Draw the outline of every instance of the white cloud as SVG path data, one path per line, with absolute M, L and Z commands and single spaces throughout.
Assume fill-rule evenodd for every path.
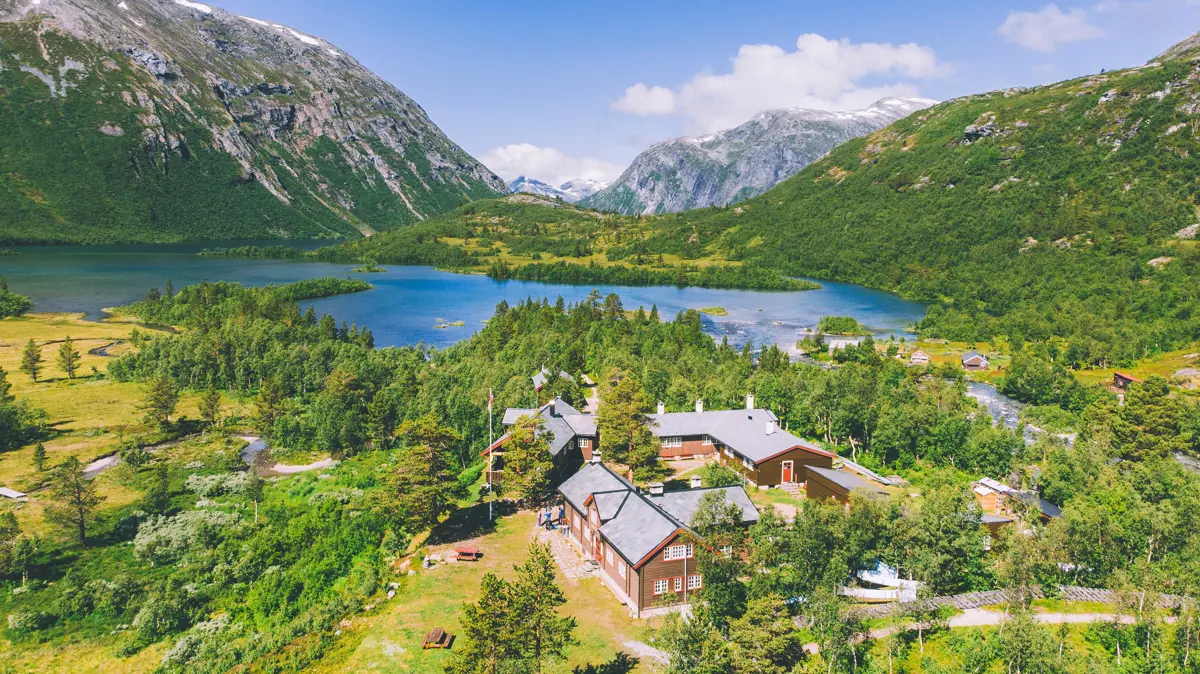
M 612 109 L 642 116 L 665 115 L 675 112 L 676 106 L 675 94 L 669 89 L 659 86 L 650 87 L 640 82 L 627 88 L 622 98 L 611 103 Z
M 775 45 L 743 45 L 732 59 L 730 73 L 699 73 L 677 90 L 637 83 L 627 89 L 622 97 L 610 104 L 612 109 L 644 116 L 678 114 L 688 119 L 689 131 L 708 132 L 736 126 L 762 110 L 787 107 L 802 107 L 827 110 L 860 109 L 885 96 L 915 96 L 919 94 L 918 86 L 908 80 L 940 76 L 952 70 L 938 61 L 932 49 L 915 44 L 865 43 L 855 44 L 846 39 L 832 40 L 816 34 L 804 34 L 797 39 L 795 52 Z M 882 78 L 894 80 L 878 82 Z
M 527 143 L 518 143 L 493 148 L 479 157 L 481 162 L 508 181 L 524 176 L 541 180 L 556 187 L 571 179 L 582 178 L 610 182 L 620 175 L 624 167 L 594 158 L 578 158 L 567 155 L 554 148 L 540 147 Z
M 1105 35 L 1104 31 L 1090 22 L 1087 11 L 1077 8 L 1064 12 L 1056 4 L 1049 4 L 1035 12 L 1010 12 L 1005 21 L 996 31 L 1007 41 L 1040 53 L 1053 53 L 1060 45 L 1101 38 Z M 1096 11 L 1113 11 L 1114 7 L 1105 7 L 1102 2 Z

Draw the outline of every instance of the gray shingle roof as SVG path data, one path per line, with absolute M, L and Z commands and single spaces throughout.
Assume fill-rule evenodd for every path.
M 600 464 L 596 463 L 589 463 L 565 481 L 559 488 L 559 492 L 574 506 L 579 510 L 585 510 L 584 503 L 588 497 L 596 493 L 633 489 L 632 485 Z
M 738 486 L 665 492 L 662 496 L 648 496 L 649 500 L 680 522 L 689 526 L 704 494 L 714 491 L 721 491 L 725 493 L 726 500 L 739 506 L 742 511 L 743 523 L 753 523 L 759 520 L 759 512 L 750 499 L 744 488 Z
M 964 363 L 975 358 L 978 358 L 986 361 L 987 357 L 974 350 L 966 351 L 962 356 L 962 360 Z
M 778 419 L 772 412 L 762 409 L 746 410 L 728 410 L 655 414 L 646 415 L 651 421 L 652 434 L 657 437 L 708 435 L 746 458 L 757 463 L 797 447 L 826 456 L 831 456 L 828 452 L 781 429 L 778 424 Z M 773 432 L 767 433 L 768 422 L 772 424 Z
M 651 504 L 641 496 L 631 493 L 620 510 L 618 515 L 601 526 L 600 533 L 626 560 L 633 564 L 638 563 L 681 528 L 681 524 Z
M 811 466 L 806 466 L 806 470 L 811 473 L 815 473 L 850 492 L 861 489 L 877 493 L 887 493 L 883 489 L 872 483 L 854 474 L 848 472 L 822 468 Z
M 669 492 L 661 496 L 647 496 L 638 492 L 634 486 L 601 464 L 589 463 L 559 487 L 559 491 L 573 506 L 582 511 L 589 496 L 593 498 L 602 522 L 600 534 L 629 563 L 636 564 L 680 529 L 686 529 L 702 495 L 712 489 L 703 489 Z M 743 488 L 739 486 L 722 488 L 728 500 L 741 506 L 745 524 L 758 521 L 759 514 Z
M 535 416 L 543 422 L 546 431 L 552 434 L 550 449 L 551 455 L 557 455 L 563 451 L 577 435 L 589 435 L 593 437 L 596 433 L 594 416 L 584 415 L 561 399 L 554 399 L 554 414 L 549 414 L 550 402 L 537 409 L 515 408 L 506 408 L 502 421 L 503 425 L 508 426 L 512 425 L 523 416 Z
M 535 390 L 540 390 L 547 383 L 550 372 L 547 368 L 543 367 L 539 372 L 532 376 L 532 382 Z M 574 377 L 564 371 L 560 371 L 558 376 L 567 381 L 574 381 Z

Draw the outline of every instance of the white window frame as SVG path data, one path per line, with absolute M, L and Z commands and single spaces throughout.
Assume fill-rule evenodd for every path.
M 682 447 L 683 443 L 682 437 L 678 436 L 671 437 L 663 437 L 661 440 L 661 446 L 664 448 L 675 448 Z
M 673 561 L 692 558 L 694 550 L 692 544 L 680 544 L 669 546 L 663 550 L 663 561 Z
M 577 511 L 573 511 L 572 514 L 574 526 L 577 528 L 581 527 L 579 514 Z
M 669 579 L 659 579 L 654 581 L 653 582 L 653 595 L 658 596 L 665 595 L 669 589 Z
M 590 446 L 590 440 L 584 437 L 580 437 L 578 440 L 578 447 L 581 449 L 588 449 Z
M 742 463 L 745 468 L 752 470 L 754 469 L 754 463 L 747 459 L 743 458 Z
M 728 556 L 733 553 L 733 545 L 723 545 L 725 546 L 720 546 L 719 551 L 722 554 Z
M 702 588 L 702 576 L 698 574 L 693 574 L 688 576 L 687 583 L 687 588 L 689 591 L 694 590 L 698 590 Z
M 612 550 L 611 548 L 606 546 L 605 557 L 607 563 L 610 567 L 614 564 L 614 560 Z
M 623 560 L 618 560 L 617 565 L 617 570 L 620 577 L 624 579 L 627 575 L 626 565 Z
M 707 435 L 702 436 L 701 444 L 704 446 L 710 446 L 714 444 L 711 436 Z
M 734 452 L 726 446 L 723 450 L 723 451 L 726 456 L 730 458 L 736 458 Z
M 591 528 L 583 527 L 584 535 L 584 541 L 590 543 L 592 540 L 592 533 L 590 529 Z
M 683 577 L 675 577 L 673 580 L 674 592 L 677 594 L 683 591 Z

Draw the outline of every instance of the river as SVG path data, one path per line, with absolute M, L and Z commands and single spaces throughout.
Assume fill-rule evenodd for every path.
M 329 276 L 354 276 L 370 281 L 376 288 L 366 292 L 314 301 L 317 310 L 371 329 L 380 347 L 423 343 L 443 348 L 466 338 L 482 327 L 502 299 L 512 304 L 528 297 L 555 300 L 560 294 L 568 302 L 580 302 L 593 287 L 495 280 L 479 275 L 449 273 L 426 267 L 391 266 L 383 273 L 353 274 L 352 265 L 302 261 L 253 260 L 201 257 L 196 252 L 221 243 L 201 244 L 104 246 L 21 247 L 16 256 L 0 256 L 0 274 L 6 278 L 12 291 L 30 296 L 39 312 L 82 312 L 96 318 L 103 308 L 127 304 L 140 298 L 152 287 L 162 289 L 169 278 L 176 288 L 204 281 L 232 281 L 255 286 Z M 627 309 L 656 305 L 664 318 L 686 309 L 724 307 L 726 316 L 703 315 L 705 330 L 718 339 L 725 336 L 738 348 L 749 340 L 757 346 L 772 342 L 792 351 L 802 332 L 827 315 L 851 315 L 883 338 L 890 336 L 913 338 L 907 329 L 924 315 L 925 305 L 859 286 L 822 281 L 820 290 L 792 292 L 741 291 L 667 286 L 645 287 L 597 286 L 602 293 L 617 292 Z M 437 324 L 460 322 L 463 326 L 437 328 Z

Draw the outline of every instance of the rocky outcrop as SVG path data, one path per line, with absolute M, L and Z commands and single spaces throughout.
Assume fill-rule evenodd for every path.
M 706 136 L 678 138 L 660 143 L 643 152 L 613 184 L 581 202 L 586 207 L 629 214 L 673 212 L 716 205 L 725 205 L 756 196 L 796 173 L 838 145 L 853 138 L 871 133 L 934 103 L 930 100 L 887 98 L 864 110 L 837 112 L 796 109 L 775 110 L 761 113 L 742 126 Z
M 82 113 L 101 120 L 87 125 L 87 132 L 115 139 L 142 139 L 138 147 L 113 141 L 101 147 L 130 156 L 131 175 L 114 178 L 125 223 L 133 212 L 163 214 L 144 184 L 168 180 L 162 173 L 171 162 L 202 162 L 187 173 L 219 175 L 225 190 L 204 188 L 203 193 L 222 201 L 221 208 L 254 208 L 266 219 L 261 232 L 250 226 L 214 227 L 223 236 L 318 236 L 362 234 L 427 218 L 471 200 L 508 192 L 502 180 L 451 141 L 413 100 L 326 41 L 269 21 L 232 15 L 209 5 L 179 0 L 96 1 L 92 0 L 42 0 L 37 3 L 0 3 L 0 76 L 8 87 L 33 87 L 29 80 L 16 79 L 20 67 L 42 72 L 44 113 L 27 106 L 20 113 L 60 121 L 62 105 L 86 106 Z M 101 239 L 113 238 L 104 223 L 75 222 L 69 207 L 57 208 L 55 185 L 29 185 L 55 209 L 53 220 L 68 220 L 66 229 L 92 230 Z M 201 237 L 195 225 L 164 232 L 161 221 L 149 231 L 151 241 Z M 281 211 L 260 199 L 264 191 L 287 208 Z M 115 165 L 113 158 L 87 156 L 86 160 Z M 241 177 L 228 178 L 225 163 L 232 163 Z M 84 134 L 84 129 L 62 127 L 59 134 Z M 0 241 L 6 238 L 4 216 L 0 213 Z M 80 136 L 79 145 L 93 144 L 93 138 Z M 102 221 L 108 214 L 101 210 L 93 215 Z M 8 103 L 0 96 L 0 115 Z

